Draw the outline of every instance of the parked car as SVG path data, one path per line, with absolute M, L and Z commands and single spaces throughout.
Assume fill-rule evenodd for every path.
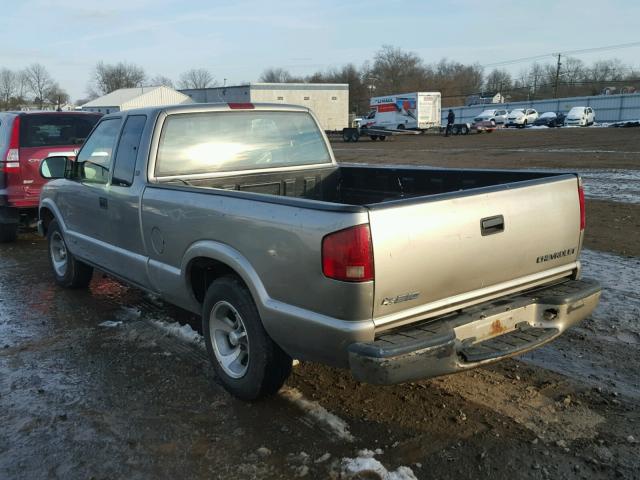
M 514 109 L 508 114 L 507 119 L 505 125 L 507 127 L 516 127 L 523 128 L 532 123 L 538 118 L 538 112 L 534 109 Z
M 570 126 L 588 126 L 592 125 L 595 121 L 595 114 L 594 110 L 590 107 L 573 107 L 568 113 L 565 119 L 565 125 Z
M 0 112 L 0 242 L 15 241 L 19 224 L 35 223 L 41 189 L 44 182 L 38 171 L 41 160 L 54 154 L 61 154 L 72 157 L 99 119 L 101 114 L 78 112 Z
M 563 113 L 559 112 L 558 113 L 552 112 L 545 112 L 538 117 L 532 124 L 536 126 L 559 127 L 563 125 L 566 117 Z
M 276 393 L 290 373 L 293 358 L 348 368 L 357 380 L 378 384 L 393 384 L 466 370 L 536 348 L 548 342 L 589 315 L 599 302 L 600 288 L 596 281 L 580 280 L 579 254 L 584 235 L 584 195 L 578 174 L 531 171 L 440 169 L 436 168 L 338 164 L 314 115 L 302 106 L 240 104 L 161 106 L 115 113 L 103 117 L 72 162 L 60 155 L 43 160 L 40 173 L 53 180 L 44 186 L 41 197 L 39 231 L 46 235 L 54 280 L 63 287 L 87 287 L 95 267 L 201 316 L 206 347 L 219 381 L 234 395 L 249 400 Z
M 506 121 L 508 113 L 507 110 L 501 109 L 489 109 L 483 111 L 477 116 L 474 119 L 474 123 L 479 123 L 487 121 L 492 122 L 495 124 L 504 124 Z

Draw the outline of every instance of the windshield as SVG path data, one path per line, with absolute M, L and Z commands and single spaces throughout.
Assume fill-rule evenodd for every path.
M 541 115 L 540 118 L 549 118 L 556 117 L 556 114 L 553 112 L 546 112 Z
M 510 114 L 513 115 L 522 115 L 524 114 L 524 110 L 520 109 L 514 109 L 516 110 L 512 110 Z
M 495 114 L 495 110 L 486 110 L 479 114 L 479 116 L 493 116 Z
M 580 115 L 584 113 L 585 108 L 583 107 L 574 107 L 569 111 L 569 115 Z
M 63 146 L 79 145 L 83 142 L 99 119 L 100 115 L 91 115 L 87 114 L 81 115 L 65 114 L 45 114 L 25 115 L 21 117 L 20 136 L 20 143 L 22 147 Z
M 165 120 L 159 143 L 155 172 L 157 176 L 189 175 L 221 172 L 331 163 L 331 158 L 321 132 L 312 117 L 306 112 L 245 111 L 241 112 L 211 112 L 171 115 Z

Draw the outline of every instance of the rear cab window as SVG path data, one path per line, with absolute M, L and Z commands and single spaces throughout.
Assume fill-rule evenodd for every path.
M 112 184 L 122 186 L 130 186 L 133 182 L 138 151 L 147 116 L 143 115 L 132 115 L 127 117 L 121 134 L 116 153 L 115 164 L 112 179 Z
M 307 112 L 250 111 L 246 112 L 204 112 L 169 115 L 164 122 L 159 142 L 155 167 L 155 176 L 162 177 L 274 168 L 324 164 L 331 164 L 332 160 L 324 139 L 317 124 Z
M 78 145 L 82 144 L 100 118 L 98 115 L 78 115 L 66 114 L 42 114 L 24 115 L 21 117 L 20 130 L 20 147 L 27 148 L 46 146 L 57 146 Z

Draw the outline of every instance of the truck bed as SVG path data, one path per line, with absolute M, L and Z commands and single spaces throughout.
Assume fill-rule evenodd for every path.
M 251 174 L 192 180 L 188 182 L 193 186 L 308 199 L 337 204 L 362 206 L 379 204 L 403 199 L 464 192 L 473 189 L 488 188 L 497 189 L 515 187 L 517 182 L 528 182 L 547 179 L 561 174 L 537 171 L 529 171 L 446 169 L 410 166 L 400 167 L 343 164 L 338 167 L 329 167 L 310 170 Z

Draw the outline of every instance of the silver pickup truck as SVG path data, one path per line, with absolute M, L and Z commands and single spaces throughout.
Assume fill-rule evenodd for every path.
M 87 287 L 94 267 L 202 316 L 204 340 L 218 377 L 228 390 L 242 399 L 255 399 L 278 391 L 290 372 L 293 358 L 349 368 L 356 379 L 376 384 L 390 384 L 462 371 L 523 352 L 548 342 L 590 314 L 599 301 L 600 289 L 595 281 L 581 280 L 579 257 L 585 224 L 583 191 L 578 175 L 533 171 L 471 170 L 336 164 L 328 140 L 307 108 L 282 105 L 219 104 L 150 108 L 110 114 L 100 120 L 73 162 L 63 157 L 49 157 L 41 164 L 41 174 L 51 180 L 41 194 L 39 230 L 48 238 L 50 261 L 57 284 L 72 288 Z

